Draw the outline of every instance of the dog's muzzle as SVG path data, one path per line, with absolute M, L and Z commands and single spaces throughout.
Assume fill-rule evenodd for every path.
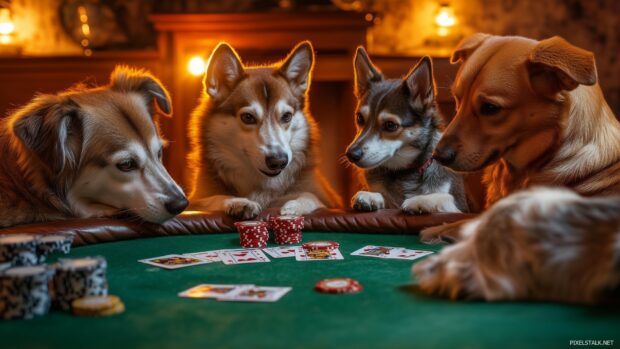
M 270 171 L 265 171 L 261 170 L 262 173 L 268 176 L 272 177 L 276 176 L 284 169 L 285 169 L 288 163 L 288 158 L 287 154 L 282 152 L 283 153 L 277 153 L 272 155 L 266 156 L 265 161 L 267 167 Z
M 185 195 L 175 190 L 175 194 L 167 201 L 164 204 L 166 211 L 171 214 L 176 216 L 185 210 L 189 203 Z

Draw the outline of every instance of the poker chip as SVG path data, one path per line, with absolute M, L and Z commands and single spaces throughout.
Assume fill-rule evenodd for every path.
M 88 296 L 76 299 L 72 303 L 72 310 L 74 315 L 83 316 L 106 316 L 118 314 L 124 311 L 125 307 L 119 297 L 111 295 L 105 296 Z
M 329 278 L 320 280 L 315 286 L 315 289 L 320 292 L 325 293 L 357 293 L 362 291 L 363 287 L 357 280 L 349 278 Z
M 72 302 L 76 299 L 86 296 L 105 296 L 108 292 L 108 285 L 106 276 L 107 262 L 103 257 L 84 257 L 86 258 L 68 259 L 62 259 L 55 265 L 56 273 L 53 279 L 53 296 L 54 304 L 63 310 L 70 310 Z
M 323 250 L 334 250 L 339 248 L 339 243 L 334 241 L 313 241 L 311 242 L 303 243 L 302 248 L 308 251 Z
M 241 246 L 245 248 L 263 248 L 267 246 L 267 242 L 269 238 L 268 223 L 260 221 L 243 221 L 241 222 L 235 222 L 234 224 L 237 229 L 239 233 Z
M 38 262 L 37 247 L 39 242 L 37 236 L 22 234 L 12 234 L 0 236 L 0 264 L 9 263 L 13 266 L 36 265 Z
M 40 265 L 36 266 L 19 266 L 6 269 L 0 273 L 0 317 L 6 319 L 30 319 L 36 316 L 44 315 L 48 313 L 51 303 L 48 286 L 50 280 L 54 274 L 54 270 L 46 265 Z
M 63 234 L 55 234 L 53 235 L 46 235 L 40 236 L 37 247 L 38 263 L 44 263 L 48 254 L 60 252 L 67 255 L 70 251 L 73 240 L 73 235 Z
M 269 221 L 271 229 L 274 229 L 274 241 L 278 244 L 299 244 L 302 240 L 302 230 L 304 226 L 304 218 L 301 216 L 280 216 L 278 217 L 271 217 Z

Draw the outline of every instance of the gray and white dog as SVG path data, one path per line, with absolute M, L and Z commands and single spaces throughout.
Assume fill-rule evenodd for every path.
M 358 100 L 355 120 L 358 131 L 354 140 L 347 149 L 346 155 L 349 160 L 362 170 L 362 181 L 366 187 L 352 198 L 351 204 L 354 209 L 364 211 L 372 211 L 384 208 L 400 208 L 409 214 L 440 212 L 464 212 L 468 210 L 462 177 L 446 169 L 432 159 L 432 152 L 441 136 L 441 126 L 442 122 L 436 103 L 431 58 L 423 57 L 414 68 L 402 79 L 385 79 L 378 69 L 373 65 L 364 49 L 359 47 L 354 60 L 355 80 L 355 94 Z

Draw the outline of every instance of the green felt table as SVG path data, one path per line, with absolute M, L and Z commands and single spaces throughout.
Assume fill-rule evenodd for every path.
M 238 247 L 236 234 L 221 234 L 163 237 L 113 242 L 74 248 L 71 257 L 101 255 L 107 257 L 110 292 L 121 297 L 128 308 L 123 314 L 105 318 L 83 318 L 56 311 L 45 317 L 32 320 L 6 321 L 0 323 L 1 348 L 293 348 L 522 348 L 526 347 L 567 348 L 571 339 L 612 339 L 620 346 L 620 310 L 606 307 L 590 307 L 545 303 L 512 303 L 456 302 L 429 297 L 416 292 L 411 274 L 411 261 L 351 256 L 352 251 L 369 244 L 439 250 L 419 243 L 417 236 L 376 234 L 314 233 L 304 232 L 304 241 L 328 239 L 340 242 L 344 260 L 296 262 L 294 258 L 272 259 L 270 263 L 231 265 L 213 263 L 176 270 L 165 270 L 140 263 L 136 260 L 168 254 Z M 276 303 L 253 303 L 219 302 L 214 300 L 177 298 L 177 293 L 200 283 L 250 283 L 266 286 L 291 286 L 293 290 Z M 340 276 L 352 277 L 360 281 L 366 289 L 360 294 L 331 295 L 315 292 L 312 287 L 319 279 Z

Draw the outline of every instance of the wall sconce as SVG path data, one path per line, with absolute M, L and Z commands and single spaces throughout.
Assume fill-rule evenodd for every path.
M 0 2 L 0 6 L 6 6 L 0 8 L 0 54 L 13 54 L 11 55 L 19 54 L 21 50 L 21 46 L 16 44 L 14 36 L 15 26 L 13 22 L 10 7 L 9 9 L 10 4 L 5 2 Z
M 201 76 L 205 73 L 206 67 L 206 63 L 203 57 L 198 55 L 191 57 L 190 59 L 187 66 L 189 73 L 194 76 Z
M 440 5 L 435 18 L 435 23 L 437 26 L 437 35 L 441 37 L 446 37 L 450 35 L 451 30 L 457 23 L 456 17 L 454 13 L 454 10 L 449 4 L 445 3 Z
M 457 16 L 455 14 L 453 7 L 447 2 L 441 2 L 435 13 L 434 22 L 436 31 L 425 40 L 425 46 L 442 51 L 448 52 L 453 46 L 457 44 L 462 37 Z

